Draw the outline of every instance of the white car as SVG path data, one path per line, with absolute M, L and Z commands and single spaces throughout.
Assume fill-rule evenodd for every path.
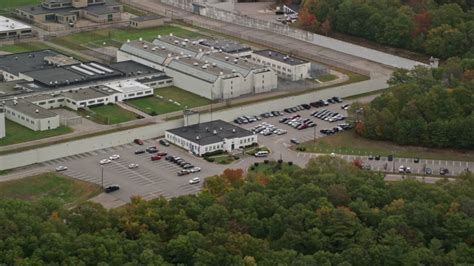
M 134 169 L 139 167 L 139 165 L 134 163 L 132 163 L 128 165 L 129 170 L 130 169 Z
M 202 171 L 201 170 L 201 168 L 199 167 L 196 167 L 189 169 L 189 172 L 194 173 Z
M 107 159 L 103 159 L 98 162 L 102 165 L 105 164 L 107 164 L 111 163 L 111 160 Z
M 111 160 L 115 160 L 120 158 L 120 155 L 116 154 L 113 155 L 108 158 Z
M 64 166 L 58 166 L 58 168 L 57 166 L 55 170 L 58 172 L 63 171 L 69 170 L 68 169 L 68 167 Z
M 200 182 L 200 178 L 196 177 L 194 178 L 190 180 L 189 179 L 189 184 L 198 184 Z

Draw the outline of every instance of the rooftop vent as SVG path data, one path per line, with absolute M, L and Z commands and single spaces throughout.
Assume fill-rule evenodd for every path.
M 236 133 L 236 131 L 234 127 L 232 130 L 233 133 Z
M 149 47 L 147 45 L 143 45 L 143 48 L 146 49 Z
M 203 69 L 207 69 L 207 65 L 203 65 L 202 68 Z
M 225 60 L 228 61 L 229 59 L 228 55 L 227 57 L 226 55 Z
M 39 109 L 37 109 L 36 108 L 35 113 L 39 113 Z
M 186 42 L 182 42 L 182 44 L 181 42 L 182 46 L 186 47 Z
M 235 73 L 237 71 L 234 69 L 232 69 L 232 73 Z
M 199 52 L 203 52 L 204 51 L 200 48 L 199 47 Z
M 272 55 L 272 52 L 270 51 L 269 50 L 268 54 L 271 58 Z
M 197 45 L 197 43 L 198 42 L 194 41 L 193 40 L 192 45 Z
M 218 74 L 222 75 L 225 73 L 221 72 Z
M 236 59 L 234 59 L 234 63 L 237 64 L 238 62 L 238 60 Z
M 217 135 L 217 131 L 215 130 L 213 130 L 213 134 L 216 135 Z
M 214 67 L 217 67 L 217 64 L 216 63 L 212 63 L 213 68 Z
M 194 66 L 198 66 L 199 64 L 196 62 L 193 63 Z
M 175 44 L 179 44 L 179 41 L 177 40 L 174 41 Z
M 161 46 L 161 49 L 164 50 L 166 49 L 165 46 Z
M 156 49 L 158 48 L 154 47 L 153 46 L 152 51 L 156 51 Z
M 184 39 L 184 42 L 189 42 L 189 39 Z

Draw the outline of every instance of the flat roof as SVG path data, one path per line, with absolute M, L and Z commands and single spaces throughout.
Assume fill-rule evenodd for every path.
M 211 65 L 216 64 L 221 67 L 235 70 L 240 73 L 244 76 L 247 76 L 248 73 L 253 70 L 260 70 L 269 69 L 265 66 L 259 65 L 248 60 L 248 58 L 239 58 L 222 53 L 218 52 L 219 53 L 211 53 L 202 57 L 201 60 L 207 61 L 211 63 Z
M 153 41 L 154 44 L 160 46 L 164 46 L 168 48 L 168 49 L 178 53 L 183 52 L 185 56 L 186 55 L 186 51 L 190 51 L 196 53 L 210 51 L 212 50 L 208 47 L 202 45 L 197 41 L 191 41 L 187 39 L 169 35 L 162 35 L 164 36 L 160 36 Z
M 16 111 L 28 116 L 32 118 L 39 119 L 49 118 L 58 116 L 58 114 L 34 104 L 26 100 L 22 99 L 17 99 L 19 100 L 12 100 L 6 101 L 6 106 Z M 16 101 L 16 104 L 13 102 Z
M 61 95 L 67 98 L 77 101 L 91 100 L 94 99 L 106 97 L 110 95 L 116 91 L 110 92 L 110 89 L 106 88 L 102 86 L 97 86 L 100 88 L 88 88 L 70 91 L 68 92 L 64 92 L 59 95 Z
M 222 120 L 215 120 L 215 121 L 203 123 L 167 130 L 169 132 L 194 143 L 202 145 L 207 145 L 215 143 L 221 142 L 225 139 L 240 138 L 255 135 L 250 131 Z
M 130 18 L 131 21 L 136 21 L 138 22 L 147 21 L 161 19 L 164 17 L 162 16 L 156 15 L 152 15 L 150 16 L 141 16 Z
M 131 60 L 111 64 L 110 67 L 111 68 L 126 74 L 128 76 L 138 74 L 136 73 L 142 74 L 146 74 L 163 73 L 164 75 L 164 72 L 147 66 Z
M 54 67 L 45 62 L 44 58 L 50 56 L 56 56 L 61 54 L 57 52 L 52 50 L 40 50 L 36 51 L 27 52 L 4 55 L 0 56 L 0 70 L 3 70 L 12 74 L 17 75 L 24 72 L 37 70 L 44 69 L 48 69 Z
M 16 81 L 0 82 L 0 99 L 13 96 L 22 94 L 25 92 L 23 88 L 19 85 L 24 82 L 26 81 L 24 80 L 14 80 Z
M 242 52 L 251 51 L 250 47 L 241 43 L 235 41 L 224 39 L 205 39 L 198 42 L 202 45 L 209 47 L 213 47 L 218 50 L 222 50 L 223 52 L 230 53 L 238 53 Z
M 255 51 L 252 53 L 271 59 L 290 65 L 297 65 L 309 63 L 310 62 L 296 57 L 281 53 L 280 52 L 268 49 L 264 49 L 266 50 Z
M 126 93 L 148 90 L 152 89 L 152 88 L 137 81 L 133 80 L 122 80 L 118 81 L 111 82 L 104 84 L 104 86 L 119 92 Z
M 162 65 L 166 59 L 170 56 L 176 56 L 178 55 L 169 50 L 165 47 L 158 46 L 152 43 L 145 41 L 133 40 L 129 42 L 128 41 L 121 46 L 120 50 L 127 52 L 140 57 L 146 60 L 154 62 Z
M 122 12 L 120 10 L 116 10 L 112 8 L 107 4 L 105 5 L 94 5 L 83 8 L 85 9 L 89 12 L 94 13 L 98 15 L 101 15 L 113 13 L 118 13 Z
M 32 28 L 28 25 L 23 23 L 4 16 L 0 16 L 0 32 L 10 31 L 17 30 L 27 30 Z
M 115 77 L 123 76 L 124 74 L 95 62 L 91 62 L 82 64 L 80 64 L 37 70 L 25 72 L 23 73 L 36 81 L 45 86 L 52 87 L 56 87 L 65 85 L 69 85 L 88 82 L 90 81 L 103 80 L 109 79 Z

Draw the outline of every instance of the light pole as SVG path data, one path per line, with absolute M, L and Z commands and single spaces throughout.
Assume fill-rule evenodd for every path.
M 316 126 L 312 127 L 314 128 L 313 139 L 313 144 L 315 144 L 316 138 Z

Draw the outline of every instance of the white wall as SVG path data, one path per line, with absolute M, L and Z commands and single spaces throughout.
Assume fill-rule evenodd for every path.
M 40 119 L 35 118 L 31 118 L 31 117 L 22 113 L 15 109 L 13 109 L 9 106 L 5 106 L 5 117 L 10 120 L 34 131 L 44 131 L 56 128 L 60 126 L 59 115 L 52 117 Z
M 117 50 L 117 62 L 128 61 L 130 60 L 133 61 L 137 62 L 155 69 L 162 71 L 164 71 L 164 67 L 162 65 L 143 59 L 140 57 L 132 55 L 128 53 L 124 52 L 120 50 Z
M 2 112 L 0 112 L 0 139 L 5 137 L 6 136 L 5 125 L 5 114 Z
M 218 85 L 219 80 L 215 83 L 211 83 L 194 77 L 187 74 L 167 67 L 164 71 L 169 76 L 173 77 L 174 82 L 175 86 L 176 86 L 185 90 L 206 98 L 209 99 L 217 99 L 221 97 L 221 93 Z

